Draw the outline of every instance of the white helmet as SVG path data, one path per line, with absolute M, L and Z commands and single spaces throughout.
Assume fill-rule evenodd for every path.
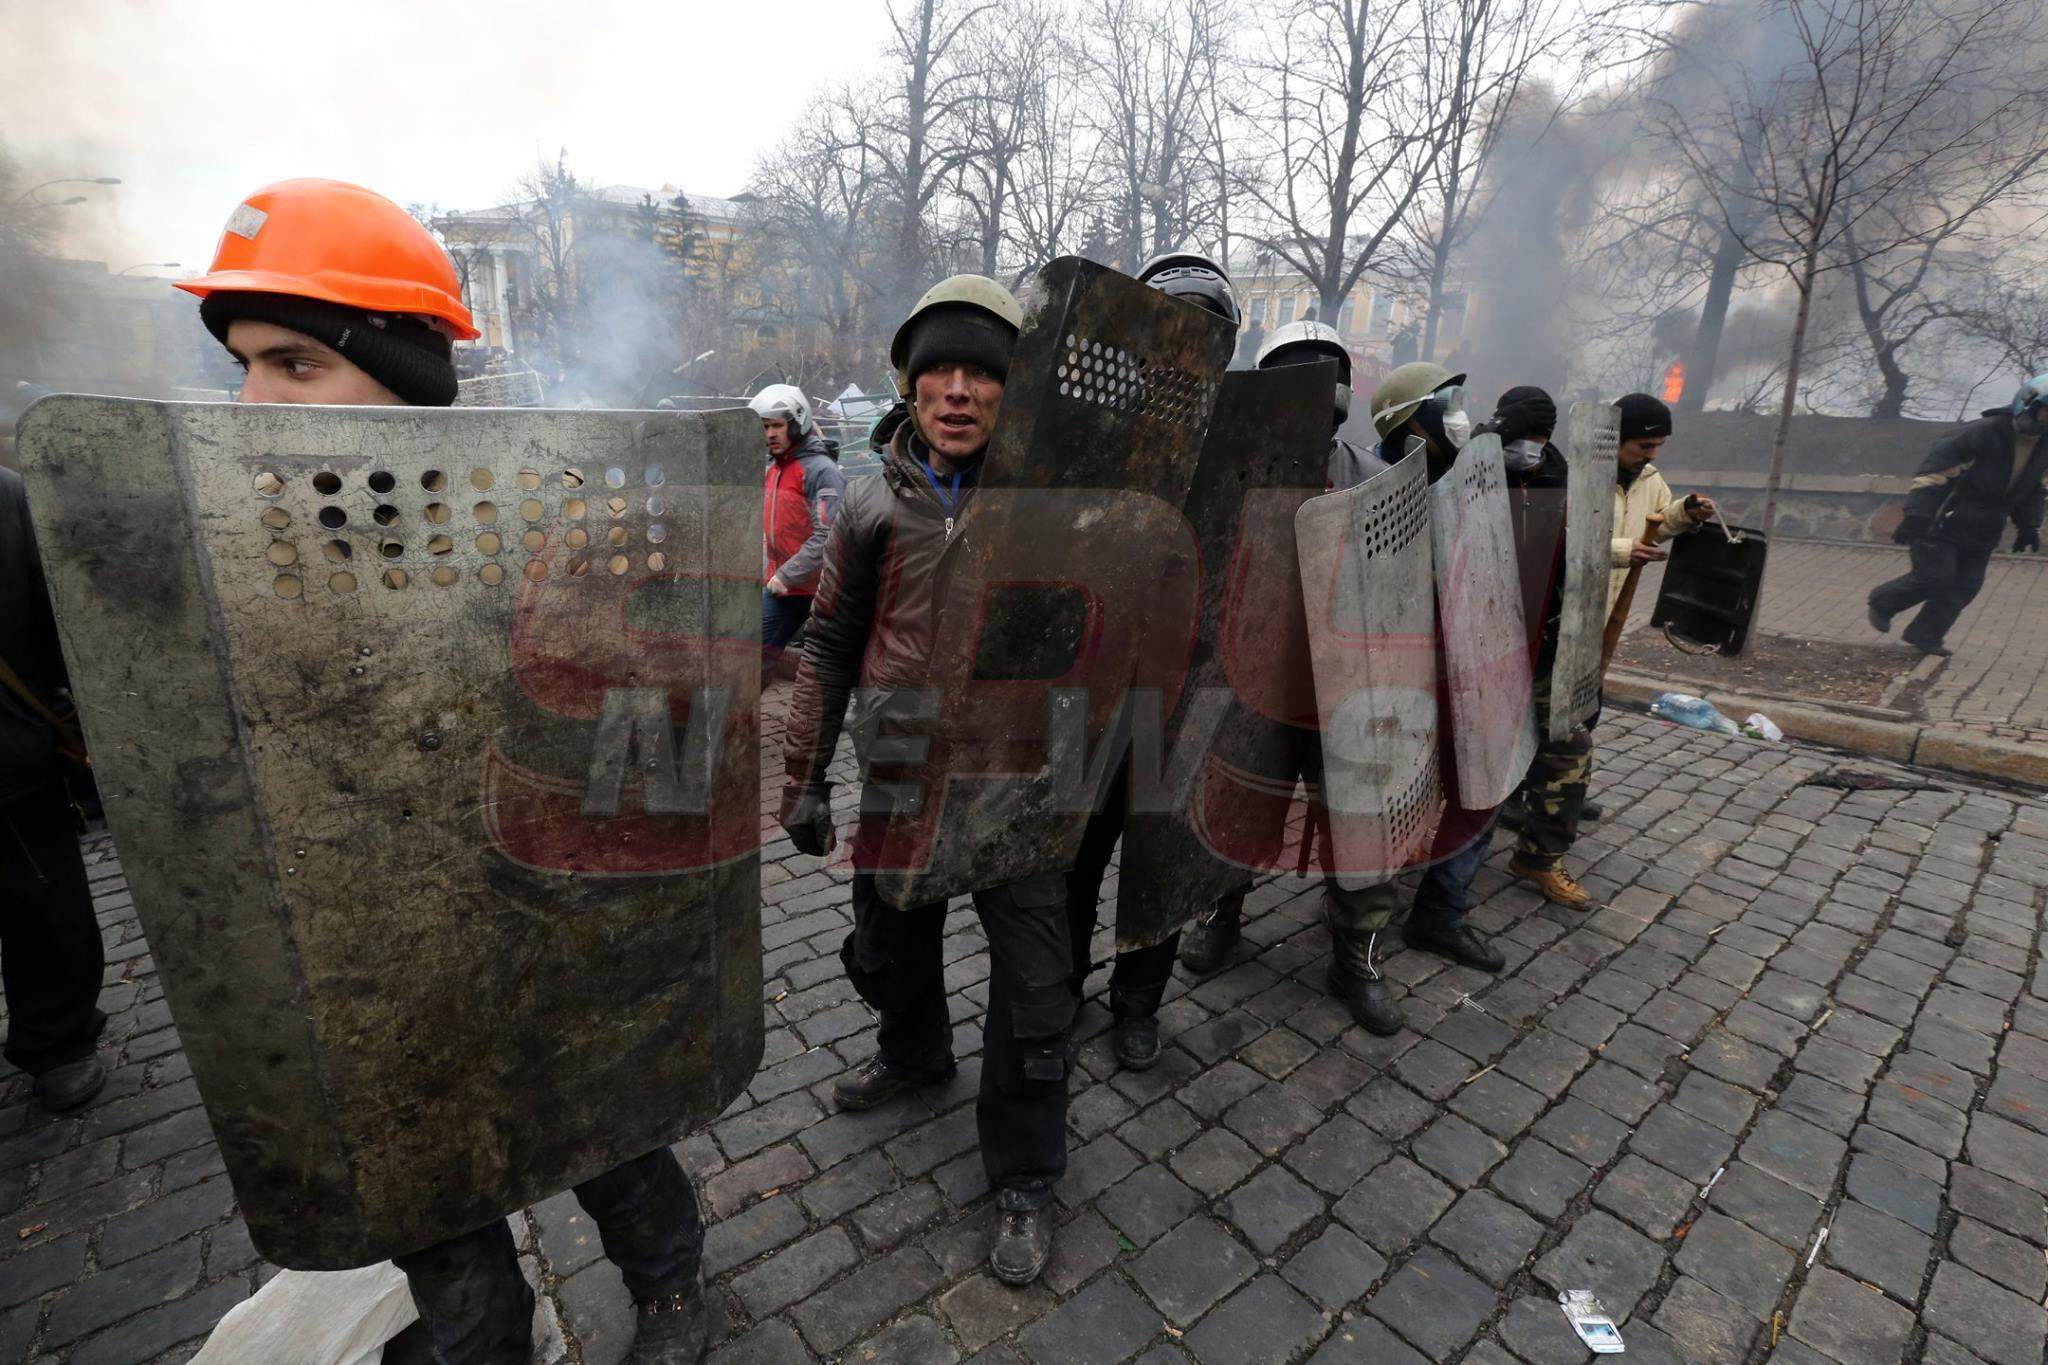
M 1279 326 L 1265 338 L 1257 353 L 1254 368 L 1263 369 L 1310 362 L 1325 357 L 1338 361 L 1339 379 L 1335 397 L 1335 416 L 1338 426 L 1348 419 L 1352 397 L 1352 360 L 1339 332 L 1332 326 L 1316 320 L 1306 319 Z
M 773 384 L 765 387 L 749 401 L 749 407 L 758 416 L 765 420 L 783 418 L 788 424 L 792 439 L 805 435 L 812 429 L 812 411 L 810 402 L 801 389 L 792 384 Z

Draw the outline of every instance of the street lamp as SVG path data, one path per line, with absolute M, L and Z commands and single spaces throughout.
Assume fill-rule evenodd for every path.
M 85 184 L 107 186 L 121 185 L 120 177 L 61 177 L 42 182 L 27 189 L 17 196 L 17 202 L 31 200 L 41 190 L 53 185 L 74 184 Z M 61 206 L 84 202 L 84 196 L 75 196 L 52 205 Z M 39 200 L 34 202 L 49 202 Z
M 147 268 L 180 268 L 181 262 L 167 262 L 158 262 L 138 263 L 125 268 L 116 273 L 116 277 L 124 276 L 135 270 Z

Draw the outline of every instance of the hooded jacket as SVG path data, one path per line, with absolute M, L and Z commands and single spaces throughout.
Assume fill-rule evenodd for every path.
M 827 536 L 846 486 L 837 462 L 838 447 L 813 430 L 804 442 L 785 456 L 772 458 L 768 464 L 763 508 L 764 580 L 779 575 L 790 596 L 812 596 L 816 591 Z
M 1700 521 L 1686 510 L 1683 498 L 1676 497 L 1654 464 L 1645 464 L 1630 484 L 1616 483 L 1607 612 L 1611 615 L 1627 577 L 1633 544 L 1640 536 L 1647 517 L 1655 513 L 1664 518 L 1655 538 L 1659 544 L 1698 529 Z
M 23 481 L 17 472 L 0 466 L 0 655 L 35 695 L 59 714 L 70 709 L 63 695 L 67 684 L 58 635 L 35 542 Z M 55 734 L 45 720 L 4 686 L 0 686 L 0 802 L 17 800 L 43 791 L 62 776 L 55 754 Z
M 1935 445 L 1918 470 L 1905 503 L 1906 517 L 1928 521 L 1936 537 L 1972 545 L 1996 540 L 2008 518 L 2017 529 L 2039 531 L 2048 494 L 2048 436 L 2036 438 L 2028 455 L 2021 459 L 2012 415 L 2005 409 L 1992 409 Z

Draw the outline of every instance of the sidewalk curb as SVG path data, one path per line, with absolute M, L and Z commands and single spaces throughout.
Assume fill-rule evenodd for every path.
M 1952 728 L 1882 719 L 1819 702 L 1723 691 L 1680 679 L 1661 679 L 1617 668 L 1608 673 L 1606 698 L 1642 710 L 1662 691 L 1681 690 L 1704 696 L 1736 721 L 1753 710 L 1765 713 L 1789 738 L 1920 767 L 1936 768 L 1966 776 L 2035 787 L 2048 787 L 2048 747 L 2027 745 Z

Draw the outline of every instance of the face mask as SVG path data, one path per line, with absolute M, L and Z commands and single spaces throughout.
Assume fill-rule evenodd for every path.
M 1454 450 L 1462 450 L 1471 435 L 1472 425 L 1470 416 L 1461 409 L 1445 412 L 1442 421 L 1443 429 Z
M 1512 442 L 1504 447 L 1503 454 L 1506 467 L 1513 472 L 1524 473 L 1534 469 L 1543 462 L 1543 443 L 1526 439 Z

